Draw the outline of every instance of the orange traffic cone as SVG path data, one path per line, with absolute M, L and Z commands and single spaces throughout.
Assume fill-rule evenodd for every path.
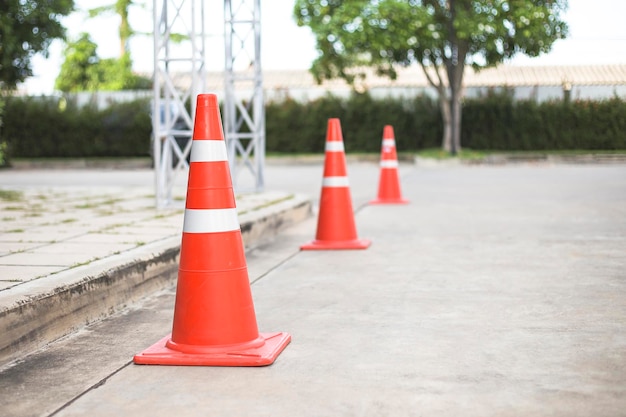
M 326 249 L 365 249 L 372 243 L 368 240 L 358 239 L 355 224 L 348 179 L 341 128 L 339 118 L 328 119 L 327 135 L 325 149 L 325 162 L 316 236 L 315 240 L 301 246 L 301 250 Z
M 384 125 L 382 144 L 380 167 L 380 175 L 378 191 L 378 197 L 370 202 L 370 204 L 406 204 L 410 201 L 402 198 L 400 188 L 398 169 L 398 165 L 394 133 L 392 125 Z
M 198 95 L 191 153 L 188 186 L 180 255 L 180 261 L 172 333 L 134 357 L 135 364 L 230 366 L 261 366 L 271 364 L 290 341 L 291 337 L 288 333 L 259 333 L 251 293 L 243 245 L 217 99 L 215 94 Z

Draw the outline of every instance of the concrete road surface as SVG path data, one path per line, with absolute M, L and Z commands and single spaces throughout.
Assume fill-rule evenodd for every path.
M 66 416 L 469 416 L 626 416 L 626 165 L 524 165 L 427 168 L 402 166 L 402 191 L 411 204 L 402 206 L 366 206 L 375 195 L 379 168 L 374 164 L 353 164 L 349 169 L 359 237 L 373 240 L 370 249 L 353 251 L 299 251 L 299 245 L 313 238 L 317 221 L 313 217 L 247 254 L 259 331 L 286 331 L 293 340 L 272 366 L 257 368 L 177 367 L 134 365 L 131 357 L 171 331 L 175 288 L 153 296 L 124 312 L 56 343 L 0 373 L 0 403 L 5 416 L 49 415 Z M 321 166 L 280 166 L 267 166 L 267 187 L 313 194 L 317 199 L 321 182 Z

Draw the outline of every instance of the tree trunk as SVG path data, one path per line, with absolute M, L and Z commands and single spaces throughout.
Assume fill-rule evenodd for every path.
M 455 155 L 461 151 L 461 123 L 462 105 L 461 101 L 462 95 L 462 89 L 465 55 L 464 50 L 458 51 L 457 46 L 452 49 L 456 52 L 455 59 L 449 61 L 446 66 L 447 69 L 448 81 L 450 88 L 450 95 L 448 103 L 450 114 L 450 121 L 451 141 L 450 154 Z
M 438 96 L 438 101 L 443 123 L 442 149 L 446 152 L 450 152 L 452 148 L 452 129 L 451 131 L 452 122 L 449 101 L 446 87 L 438 67 L 434 65 L 434 72 L 437 78 L 437 83 L 427 69 L 427 64 L 423 61 L 419 61 L 421 67 L 430 85 L 436 89 Z
M 453 144 L 451 147 L 452 153 L 459 153 L 461 150 L 461 115 L 462 111 L 461 98 L 461 88 L 454 90 L 451 95 L 450 104 L 452 109 L 451 114 L 451 122 L 453 135 L 452 140 Z
M 445 66 L 447 71 L 448 83 L 450 90 L 449 106 L 451 115 L 450 127 L 451 131 L 451 145 L 450 154 L 455 155 L 461 151 L 461 97 L 465 65 L 465 61 L 469 48 L 467 40 L 458 39 L 456 28 L 454 24 L 457 18 L 457 7 L 465 7 L 462 2 L 458 6 L 456 0 L 449 0 L 448 7 L 450 12 L 449 27 L 449 52 L 444 59 Z
M 120 39 L 120 58 L 124 56 L 128 52 L 129 44 L 129 39 L 133 32 L 130 26 L 128 14 L 130 5 L 132 4 L 132 0 L 117 0 L 115 5 L 116 11 L 120 17 L 120 25 L 118 31 Z
M 450 153 L 452 149 L 452 143 L 451 114 L 448 97 L 445 91 L 439 91 L 439 103 L 443 124 L 442 150 L 446 152 Z

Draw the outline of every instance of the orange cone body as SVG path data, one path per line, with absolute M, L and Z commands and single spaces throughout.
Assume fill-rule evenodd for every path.
M 313 241 L 301 246 L 301 250 L 328 249 L 364 249 L 370 246 L 371 241 L 362 239 L 358 239 L 356 229 L 349 186 L 341 128 L 339 119 L 328 119 L 325 153 L 325 162 L 316 236 Z
M 251 294 L 244 249 L 237 213 L 217 99 L 213 94 L 198 95 L 191 153 L 188 186 L 180 255 L 179 270 L 172 333 L 133 358 L 136 364 L 228 366 L 259 366 L 271 364 L 290 341 L 291 337 L 286 333 L 259 333 Z
M 378 192 L 377 198 L 371 201 L 370 204 L 406 204 L 410 201 L 402 199 L 399 180 L 397 155 L 393 127 L 389 125 L 384 126 L 382 144 L 380 164 L 380 174 Z

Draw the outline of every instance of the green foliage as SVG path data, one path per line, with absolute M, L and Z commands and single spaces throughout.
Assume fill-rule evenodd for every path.
M 475 150 L 517 151 L 562 150 L 626 150 L 626 102 L 620 98 L 598 101 L 573 101 L 569 103 L 561 101 L 537 103 L 533 101 L 515 101 L 511 93 L 506 91 L 499 93 L 491 92 L 484 97 L 468 100 L 464 103 L 465 109 L 462 136 L 463 146 Z M 308 103 L 301 103 L 291 100 L 269 103 L 266 108 L 266 148 L 268 152 L 289 153 L 324 153 L 327 119 L 340 117 L 346 152 L 379 152 L 383 125 L 393 125 L 398 151 L 411 152 L 437 147 L 442 128 L 442 121 L 435 100 L 422 96 L 411 99 L 372 99 L 368 94 L 354 94 L 349 98 L 342 100 L 330 95 Z
M 129 53 L 125 53 L 120 59 L 104 59 L 100 61 L 96 67 L 99 82 L 96 90 L 105 91 L 135 90 L 144 89 L 150 89 L 152 85 L 152 80 L 137 75 L 132 72 L 132 62 Z
M 128 53 L 128 44 L 130 37 L 134 35 L 135 31 L 131 27 L 129 21 L 129 10 L 132 5 L 136 4 L 136 2 L 132 0 L 115 0 L 115 2 L 110 4 L 93 8 L 88 10 L 89 17 L 93 18 L 99 15 L 114 13 L 120 18 L 118 33 L 120 40 L 120 56 L 123 56 Z
M 618 97 L 601 101 L 579 100 L 570 102 L 556 101 L 537 103 L 533 101 L 515 101 L 509 92 L 496 93 L 491 92 L 485 97 L 466 101 L 465 105 L 463 130 L 462 134 L 464 145 L 474 149 L 513 151 L 559 150 L 626 150 L 626 102 Z
M 360 66 L 374 66 L 384 73 L 395 76 L 392 65 L 406 66 L 416 63 L 439 66 L 448 65 L 463 67 L 467 61 L 478 67 L 493 66 L 518 53 L 535 56 L 550 50 L 554 41 L 566 37 L 568 27 L 559 17 L 567 7 L 567 0 L 542 1 L 526 0 L 501 1 L 481 0 L 430 1 L 424 0 L 297 0 L 294 7 L 294 15 L 299 26 L 309 26 L 316 38 L 316 44 L 321 56 L 312 64 L 312 71 L 318 79 L 341 77 L 351 80 L 355 74 L 352 70 Z
M 150 151 L 151 121 L 149 111 L 149 101 L 139 100 L 127 103 L 117 103 L 104 110 L 98 110 L 93 106 L 79 107 L 70 100 L 65 106 L 60 104 L 59 100 L 51 98 L 23 98 L 13 97 L 7 101 L 5 111 L 5 127 L 0 133 L 0 141 L 6 141 L 11 157 L 35 158 L 42 157 L 83 157 L 148 156 Z
M 6 155 L 7 144 L 2 139 L 0 134 L 0 136 L 0 166 L 4 166 L 7 162 Z M 3 118 L 4 107 L 5 105 L 4 96 L 0 93 L 0 133 L 2 132 Z
M 118 59 L 100 59 L 97 54 L 97 46 L 90 38 L 89 34 L 83 33 L 77 41 L 68 44 L 65 50 L 65 59 L 55 83 L 55 88 L 64 92 L 97 91 L 111 91 L 145 89 L 151 88 L 151 80 L 139 76 L 132 73 L 132 62 L 130 56 L 127 52 Z
M 61 18 L 69 14 L 74 8 L 74 0 L 49 0 L 45 1 L 27 0 L 2 0 L 0 4 L 0 89 L 13 89 L 27 78 L 32 75 L 32 59 L 35 54 L 40 53 L 47 56 L 50 43 L 55 39 L 63 39 L 65 35 L 65 30 L 60 22 Z
M 340 118 L 347 153 L 369 152 L 377 154 L 380 150 L 383 126 L 393 125 L 398 152 L 412 153 L 437 147 L 443 125 L 437 104 L 429 97 L 373 99 L 369 94 L 356 94 L 344 99 L 329 95 L 304 104 L 291 99 L 267 103 L 266 108 L 266 151 L 276 153 L 308 153 L 323 154 L 328 118 Z M 508 91 L 491 92 L 484 97 L 467 100 L 462 140 L 464 146 L 476 151 L 626 150 L 626 101 L 620 98 L 598 101 L 558 101 L 538 103 L 531 101 L 515 101 Z M 0 132 L 0 142 L 8 145 L 6 157 L 34 158 L 45 157 L 123 157 L 146 156 L 150 154 L 151 127 L 149 102 L 145 100 L 114 104 L 102 111 L 90 106 L 80 107 L 70 100 L 65 106 L 56 99 L 11 97 L 7 99 L 4 111 L 4 125 Z
M 368 94 L 353 93 L 348 99 L 341 99 L 331 95 L 306 103 L 301 103 L 291 99 L 269 103 L 266 107 L 266 147 L 269 152 L 324 153 L 327 123 L 329 118 L 340 118 L 345 146 L 347 152 L 379 152 L 381 144 L 383 126 L 390 123 L 394 128 L 398 148 L 406 151 L 435 146 L 441 134 L 441 120 L 436 103 L 428 97 L 422 96 L 411 99 L 374 99 Z
M 91 39 L 88 33 L 82 33 L 78 40 L 67 45 L 64 51 L 65 59 L 61 67 L 60 73 L 55 81 L 55 89 L 65 92 L 90 91 L 95 91 L 99 81 L 99 76 L 96 70 L 96 65 L 99 60 L 97 53 L 97 45 Z
M 297 0 L 294 7 L 294 15 L 299 26 L 308 26 L 315 36 L 319 56 L 312 64 L 311 71 L 317 81 L 340 77 L 351 83 L 357 78 L 365 77 L 362 67 L 374 67 L 377 73 L 395 78 L 397 66 L 421 65 L 431 85 L 436 88 L 441 102 L 445 104 L 441 109 L 444 122 L 443 144 L 453 152 L 460 146 L 459 128 L 461 117 L 460 101 L 463 82 L 463 71 L 468 63 L 477 68 L 493 66 L 519 53 L 535 56 L 550 50 L 553 43 L 567 35 L 567 26 L 559 17 L 567 6 L 567 0 L 517 0 L 503 1 L 481 0 Z

